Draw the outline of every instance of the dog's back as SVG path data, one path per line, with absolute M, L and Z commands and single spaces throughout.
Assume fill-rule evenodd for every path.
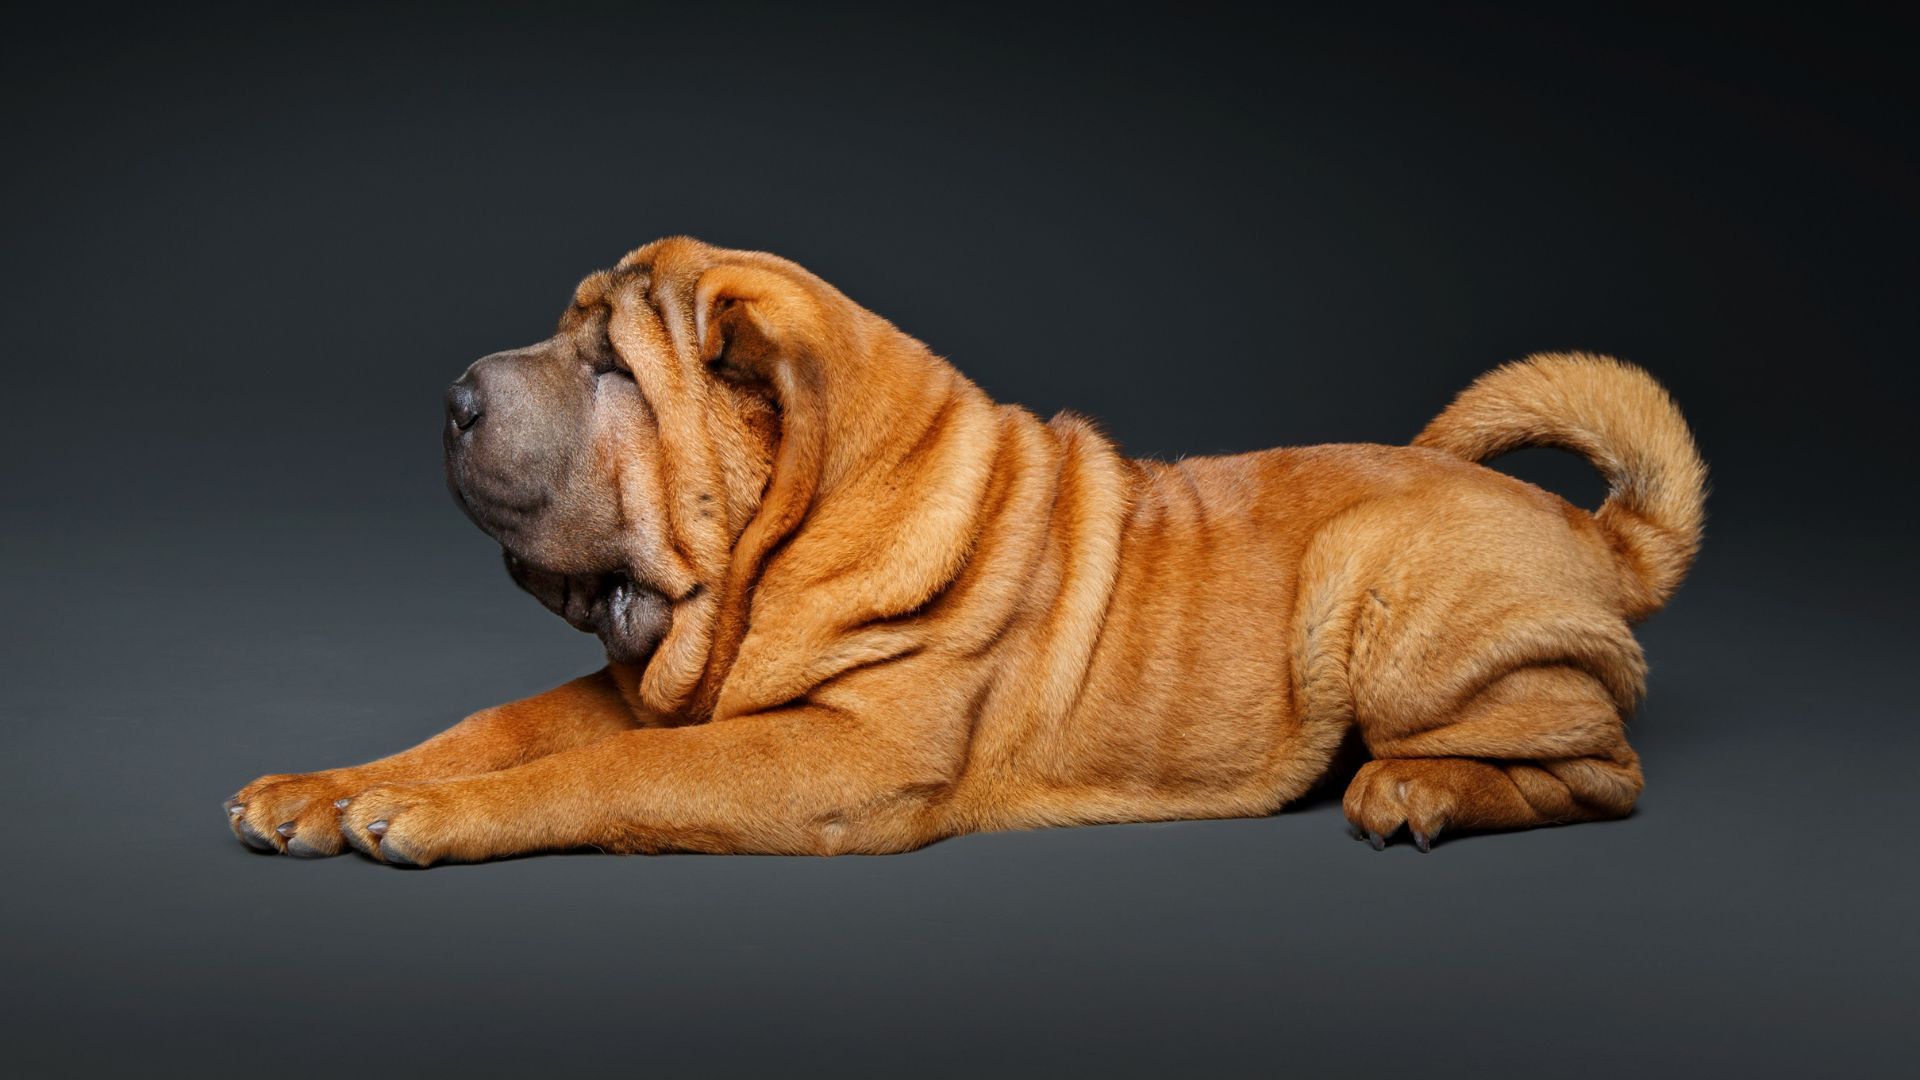
M 1422 846 L 1443 827 L 1508 827 L 1626 813 L 1642 784 L 1622 723 L 1643 689 L 1644 661 L 1628 626 L 1666 601 L 1698 546 L 1704 469 L 1676 409 L 1643 371 L 1605 358 L 1548 356 L 1501 368 L 1475 384 L 1409 447 L 1316 446 L 1217 458 L 1133 463 L 1112 588 L 1074 709 L 1053 721 L 1036 712 L 985 721 L 976 736 L 1016 749 L 982 758 L 996 773 L 981 811 L 997 825 L 1269 813 L 1318 781 L 1347 730 L 1356 725 L 1375 759 L 1354 782 L 1348 808 L 1361 833 L 1383 838 L 1411 817 Z M 1555 445 L 1585 453 L 1609 479 L 1612 493 L 1596 514 L 1475 462 L 1528 445 Z

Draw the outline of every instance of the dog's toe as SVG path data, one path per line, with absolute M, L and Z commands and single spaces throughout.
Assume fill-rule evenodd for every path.
M 347 845 L 362 854 L 371 858 L 379 858 L 378 852 L 370 838 L 365 836 L 362 831 L 344 826 L 341 831 L 342 836 Z
M 323 850 L 316 846 L 297 836 L 288 838 L 286 851 L 288 855 L 301 858 L 323 858 L 335 853 Z
M 237 830 L 239 837 L 246 846 L 256 851 L 277 853 L 278 849 L 268 837 L 261 833 L 248 822 L 242 820 L 237 823 Z
M 387 865 L 402 868 L 415 869 L 419 868 L 421 864 L 411 857 L 402 846 L 383 841 L 380 847 L 380 857 Z

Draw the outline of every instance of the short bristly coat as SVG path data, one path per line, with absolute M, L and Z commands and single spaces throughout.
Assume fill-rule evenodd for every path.
M 1403 826 L 1423 851 L 1442 829 L 1503 829 L 1622 816 L 1635 804 L 1642 778 L 1622 725 L 1643 690 L 1644 662 L 1629 626 L 1662 606 L 1688 569 L 1700 539 L 1705 471 L 1676 407 L 1642 370 L 1599 356 L 1541 354 L 1476 381 L 1409 446 L 1324 445 L 1166 463 L 1126 459 L 1087 421 L 997 404 L 924 346 L 788 260 L 676 238 L 652 243 L 583 282 L 553 339 L 477 362 L 449 396 L 448 477 L 468 513 L 503 545 L 512 577 L 549 607 L 607 643 L 608 668 L 538 696 L 483 711 L 418 747 L 363 766 L 255 780 L 227 803 L 233 830 L 254 848 L 326 856 L 349 844 L 392 864 L 419 865 L 588 846 L 622 852 L 892 853 L 979 829 L 1269 814 L 1319 781 L 1350 730 L 1372 755 L 1346 790 L 1346 817 L 1377 846 Z M 1595 514 L 1477 462 L 1536 444 L 1586 455 L 1611 483 Z

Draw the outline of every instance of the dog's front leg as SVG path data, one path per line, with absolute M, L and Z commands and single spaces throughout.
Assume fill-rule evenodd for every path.
M 943 835 L 936 811 L 957 759 L 933 738 L 909 736 L 897 726 L 862 721 L 845 710 L 803 705 L 689 727 L 631 730 L 498 773 L 438 782 L 384 785 L 360 793 L 346 810 L 341 827 L 349 843 L 393 865 L 422 866 L 445 861 L 473 861 L 537 851 L 596 848 L 606 851 L 817 854 L 894 852 L 915 848 Z
M 311 773 L 265 775 L 246 785 L 225 803 L 231 829 L 249 847 L 307 857 L 332 855 L 341 852 L 340 814 L 362 791 L 374 785 L 462 776 L 506 768 L 555 752 L 590 743 L 648 721 L 626 701 L 610 670 L 603 670 L 530 698 L 483 710 L 414 748 L 366 764 Z

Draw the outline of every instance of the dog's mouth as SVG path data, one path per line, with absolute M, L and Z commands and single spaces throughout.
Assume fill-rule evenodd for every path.
M 671 603 L 665 594 L 621 571 L 580 574 L 563 574 L 539 568 L 508 551 L 503 551 L 506 567 L 517 584 L 578 630 L 596 634 L 602 640 L 610 660 L 625 664 L 640 664 L 649 659 L 671 624 Z

